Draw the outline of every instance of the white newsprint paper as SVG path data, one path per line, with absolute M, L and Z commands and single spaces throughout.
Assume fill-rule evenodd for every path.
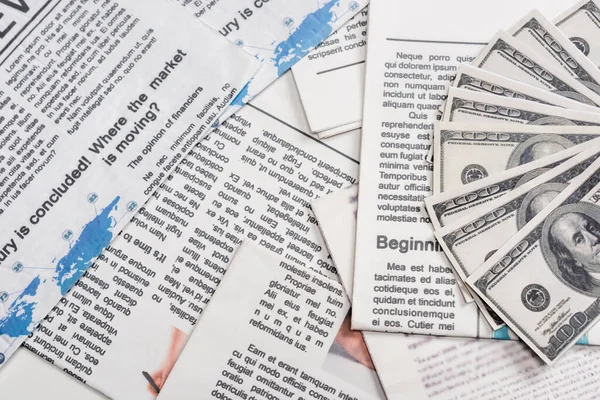
M 573 3 L 513 0 L 500 3 L 465 0 L 450 2 L 426 0 L 413 4 L 408 9 L 400 2 L 389 0 L 374 0 L 369 7 L 369 28 L 362 145 L 358 220 L 353 301 L 353 329 L 443 335 L 463 335 L 462 313 L 456 313 L 451 310 L 461 301 L 450 266 L 434 236 L 423 201 L 432 191 L 432 166 L 424 160 L 431 145 L 433 124 L 439 116 L 438 109 L 446 97 L 447 86 L 454 78 L 459 64 L 473 61 L 500 26 L 510 27 L 523 15 L 515 10 L 527 12 L 529 8 L 539 7 L 546 15 L 556 15 Z
M 600 379 L 589 373 L 590 369 L 600 365 L 600 350 L 592 347 L 576 346 L 551 368 L 548 368 L 521 343 L 485 340 L 468 340 L 437 338 L 427 338 L 415 335 L 363 332 L 364 338 L 388 400 L 443 400 L 458 398 L 470 400 L 497 400 L 502 393 L 511 393 L 512 399 L 527 400 L 532 398 L 595 399 L 600 388 Z M 313 203 L 313 208 L 341 281 L 348 294 L 352 295 L 353 260 L 354 239 L 356 231 L 355 217 L 358 186 L 352 186 L 319 199 Z M 482 325 L 481 338 L 490 337 L 497 339 L 514 339 L 515 335 L 505 328 L 492 333 Z
M 258 69 L 259 65 L 250 55 L 222 38 L 218 33 L 195 19 L 175 4 L 163 0 L 135 1 L 101 1 L 65 0 L 61 1 L 1 1 L 0 8 L 3 30 L 0 39 L 0 166 L 0 360 L 1 365 L 76 282 L 143 204 L 215 122 Z M 218 58 L 206 56 L 220 53 Z
M 276 1 L 271 0 L 235 1 L 215 0 L 205 1 L 173 0 L 183 6 L 226 38 L 250 53 L 261 62 L 261 70 L 235 100 L 227 115 L 236 111 L 258 94 L 276 79 L 288 70 L 328 37 L 342 26 L 368 4 L 368 0 Z
M 358 193 L 358 184 L 341 190 L 317 200 L 312 205 L 325 241 L 330 252 L 341 281 L 350 297 L 353 297 L 354 286 L 354 255 L 356 231 L 356 217 Z M 452 329 L 443 330 L 439 328 L 435 331 L 437 335 L 479 338 L 488 338 L 509 339 L 517 337 L 506 329 L 493 331 L 479 311 L 474 302 L 467 303 L 462 300 L 462 296 L 458 295 L 446 304 L 446 310 L 454 315 L 453 320 L 458 321 Z M 376 307 L 384 307 L 390 304 L 391 296 L 379 293 L 372 298 Z M 383 273 L 376 276 L 382 288 L 386 283 L 393 282 L 394 276 L 389 273 Z M 456 294 L 460 290 L 453 275 L 446 280 L 446 288 Z M 407 285 L 403 288 L 410 293 L 424 285 L 406 277 Z M 441 274 L 431 274 L 434 280 L 440 279 Z M 400 283 L 396 287 L 401 288 Z
M 309 54 L 292 68 L 308 121 L 312 132 L 323 138 L 346 132 L 360 127 L 362 123 L 365 63 L 367 37 L 367 7 Z
M 243 239 L 273 253 L 290 264 L 308 267 L 332 279 L 337 277 L 310 206 L 311 200 L 355 183 L 358 174 L 357 143 L 351 134 L 337 136 L 324 142 L 292 125 L 303 120 L 303 111 L 290 73 L 289 73 L 196 146 L 139 211 L 130 224 L 102 254 L 77 284 L 60 302 L 26 343 L 26 347 L 71 375 L 113 399 L 136 400 L 152 399 L 158 393 L 150 381 L 160 390 L 171 370 L 187 337 L 195 327 L 231 262 L 233 255 Z
M 190 394 L 199 399 L 338 399 L 355 400 L 384 399 L 367 350 L 360 332 L 352 332 L 345 320 L 349 310 L 349 302 L 341 284 L 312 271 L 284 260 L 244 241 L 237 251 L 228 271 L 192 335 L 159 396 L 158 400 L 182 400 L 190 398 Z

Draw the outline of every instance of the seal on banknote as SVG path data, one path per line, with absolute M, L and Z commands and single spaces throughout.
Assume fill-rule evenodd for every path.
M 588 42 L 583 38 L 574 36 L 574 37 L 569 38 L 572 43 L 587 57 L 590 52 L 590 46 Z
M 466 166 L 463 170 L 461 174 L 461 180 L 463 184 L 468 184 L 487 177 L 489 175 L 486 169 L 482 166 L 478 164 L 471 164 Z
M 600 297 L 600 207 L 590 203 L 581 202 L 562 206 L 553 211 L 546 219 L 542 227 L 541 236 L 541 249 L 547 264 L 555 276 L 566 285 L 580 293 L 593 297 Z
M 566 149 L 574 145 L 571 141 L 561 136 L 553 134 L 541 134 L 530 138 L 517 146 L 513 151 L 508 160 L 507 165 L 507 169 L 513 168 L 539 159 Z
M 549 306 L 550 302 L 550 295 L 547 289 L 543 286 L 539 284 L 530 284 L 523 289 L 521 293 L 521 300 L 523 305 L 529 310 L 535 312 L 540 312 L 545 310 Z
M 517 228 L 520 230 L 532 219 L 548 205 L 554 198 L 569 185 L 560 183 L 546 183 L 538 186 L 529 191 L 525 196 L 517 212 Z

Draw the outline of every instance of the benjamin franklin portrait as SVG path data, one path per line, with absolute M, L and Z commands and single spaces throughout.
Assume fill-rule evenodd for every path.
M 556 209 L 547 218 L 542 228 L 542 252 L 553 273 L 564 283 L 581 293 L 594 297 L 600 297 L 600 207 L 590 203 L 577 203 L 563 206 Z
M 533 137 L 518 145 L 514 150 L 509 158 L 507 165 L 507 169 L 513 168 L 534 161 L 538 160 L 544 157 L 561 151 L 573 146 L 574 144 L 569 140 L 558 135 L 552 134 L 541 134 Z

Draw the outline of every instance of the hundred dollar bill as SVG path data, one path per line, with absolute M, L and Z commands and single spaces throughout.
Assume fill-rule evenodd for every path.
M 495 95 L 531 101 L 543 104 L 572 109 L 594 112 L 598 112 L 597 107 L 584 104 L 533 86 L 478 68 L 468 64 L 461 64 L 458 70 L 452 86 L 458 88 Z M 434 149 L 434 145 L 432 145 L 426 157 L 426 162 L 433 163 Z M 445 102 L 439 108 L 443 110 L 445 107 Z M 441 113 L 439 119 L 443 119 Z
M 600 105 L 600 97 L 582 84 L 570 76 L 567 72 L 556 65 L 550 65 L 529 47 L 506 32 L 500 30 L 478 57 L 473 61 L 472 65 L 491 72 L 534 86 L 589 105 L 596 106 Z
M 587 144 L 588 150 L 563 163 L 555 162 L 545 168 L 537 168 L 538 176 L 529 181 L 530 177 L 526 173 L 511 191 L 505 191 L 506 196 L 485 205 L 475 212 L 471 213 L 439 230 L 434 233 L 459 279 L 464 282 L 483 262 L 518 231 L 530 219 L 540 211 L 575 177 L 588 167 L 598 156 L 600 141 L 597 139 Z M 494 330 L 504 326 L 504 322 L 475 295 L 474 299 L 488 322 Z M 573 156 L 572 148 L 562 153 L 570 153 L 567 157 Z M 498 182 L 499 186 L 505 182 Z
M 600 40 L 597 39 L 600 37 L 600 7 L 597 1 L 584 0 L 578 3 L 554 20 L 557 27 L 595 66 L 600 67 Z
M 584 104 L 531 85 L 514 80 L 473 66 L 468 64 L 461 64 L 459 68 L 452 86 L 458 88 L 500 96 L 524 100 L 571 109 L 576 109 L 593 112 L 600 112 L 597 107 Z
M 435 153 L 434 162 L 434 188 L 436 195 L 461 188 L 476 181 L 528 163 L 598 137 L 600 133 L 600 126 L 568 126 L 497 124 L 435 123 L 434 128 Z
M 466 280 L 476 292 L 511 329 L 547 363 L 553 363 L 600 319 L 600 205 L 600 158 L 576 178 L 548 205 L 499 249 Z
M 567 159 L 579 153 L 589 147 L 590 143 L 582 143 L 567 149 L 543 158 L 480 180 L 459 188 L 429 198 L 425 200 L 430 219 L 436 231 L 442 228 L 440 220 L 446 222 L 445 226 L 453 226 L 470 223 L 473 215 L 477 216 L 481 209 L 487 210 L 491 205 L 501 203 L 494 201 L 515 189 L 559 165 Z M 470 294 L 477 301 L 483 315 L 493 329 L 498 329 L 504 325 L 503 321 L 491 310 L 478 300 L 476 295 Z M 456 272 L 459 267 L 453 258 L 448 257 Z M 463 283 L 464 276 L 455 273 L 458 282 Z M 598 142 L 598 135 L 593 135 L 593 142 Z M 497 244 L 500 245 L 509 238 L 505 238 Z M 554 136 L 551 133 L 548 137 Z M 476 267 L 482 263 L 479 262 Z
M 600 150 L 600 142 L 596 140 L 588 144 L 588 149 L 560 163 L 553 168 L 542 168 L 543 173 L 531 180 L 521 184 L 501 197 L 487 204 L 473 213 L 470 213 L 434 232 L 446 255 L 461 278 L 465 280 L 497 250 L 549 204 L 569 183 L 586 169 L 598 158 Z
M 448 98 L 442 122 L 457 122 L 512 123 L 538 125 L 570 125 L 591 126 L 600 124 L 600 114 L 586 111 L 573 110 L 521 100 L 491 95 L 458 88 L 449 88 Z
M 578 50 L 572 42 L 538 11 L 534 10 L 517 23 L 509 32 L 513 36 L 530 47 L 544 59 L 544 65 L 551 65 L 560 67 L 572 77 L 594 92 L 593 96 L 589 93 L 585 94 L 597 104 L 600 100 L 600 70 L 584 55 Z
M 600 127 L 524 126 L 506 126 L 502 128 L 486 125 L 441 123 L 436 126 L 436 133 L 442 138 L 449 138 L 447 143 L 441 144 L 442 149 L 448 145 L 447 152 L 451 154 L 442 160 L 451 160 L 449 168 L 443 166 L 437 169 L 444 171 L 453 170 L 458 176 L 446 178 L 447 190 L 424 199 L 434 229 L 439 229 L 476 211 L 525 182 L 538 176 L 544 171 L 581 152 L 589 146 L 589 141 L 600 137 Z M 522 160 L 527 163 L 507 168 L 512 155 L 519 156 L 527 153 L 538 153 L 542 158 Z M 480 164 L 468 156 L 478 151 L 479 146 L 488 157 L 481 158 L 485 164 Z M 472 180 L 462 180 L 463 175 L 468 175 L 470 170 L 475 172 Z M 498 158 L 493 158 L 495 146 L 499 147 Z M 459 168 L 454 168 L 456 163 L 460 163 Z

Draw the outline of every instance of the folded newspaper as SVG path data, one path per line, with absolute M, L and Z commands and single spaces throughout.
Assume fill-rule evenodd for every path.
M 522 398 L 548 396 L 545 380 L 574 379 L 581 369 L 572 367 L 596 351 L 589 348 L 567 351 L 574 344 L 600 345 L 600 261 L 600 80 L 595 36 L 600 25 L 600 1 L 583 1 L 564 11 L 561 4 L 515 16 L 511 0 L 495 12 L 469 0 L 458 0 L 462 8 L 486 16 L 446 37 L 419 38 L 415 30 L 384 25 L 400 6 L 386 0 L 373 4 L 365 102 L 362 179 L 367 190 L 357 193 L 358 170 L 350 136 L 324 144 L 257 104 L 238 110 L 306 55 L 294 74 L 311 128 L 324 138 L 362 125 L 362 92 L 358 91 L 365 64 L 367 1 L 335 0 L 306 4 L 200 2 L 152 0 L 146 4 L 74 1 L 4 4 L 11 23 L 0 40 L 5 87 L 0 90 L 0 110 L 4 113 L 0 135 L 0 220 L 5 223 L 0 244 L 0 366 L 28 336 L 26 347 L 81 381 L 114 398 L 187 398 L 191 392 L 214 398 L 392 398 L 443 398 L 458 387 L 473 398 L 494 399 L 486 385 L 503 385 Z M 515 375 L 540 366 L 538 359 L 521 357 L 528 345 L 543 362 L 558 364 L 557 372 L 532 376 L 526 393 Z M 562 397 L 593 398 L 600 384 L 588 376 L 583 388 L 564 383 L 559 390 Z M 511 340 L 523 343 L 451 342 L 404 336 L 400 333 Z M 480 365 L 472 354 L 495 354 L 506 352 L 501 362 Z M 432 5 L 450 7 L 428 0 L 414 9 L 426 16 Z M 313 96 L 325 83 L 338 98 Z M 476 385 L 452 381 L 458 370 Z M 336 103 L 327 113 L 319 101 Z M 400 360 L 409 360 L 401 373 L 396 372 Z M 442 358 L 444 367 L 423 360 Z M 426 151 L 433 153 L 433 164 L 426 164 Z M 284 96 L 267 96 L 271 105 Z M 351 313 L 347 292 L 357 312 Z M 376 154 L 380 163 L 367 162 Z

